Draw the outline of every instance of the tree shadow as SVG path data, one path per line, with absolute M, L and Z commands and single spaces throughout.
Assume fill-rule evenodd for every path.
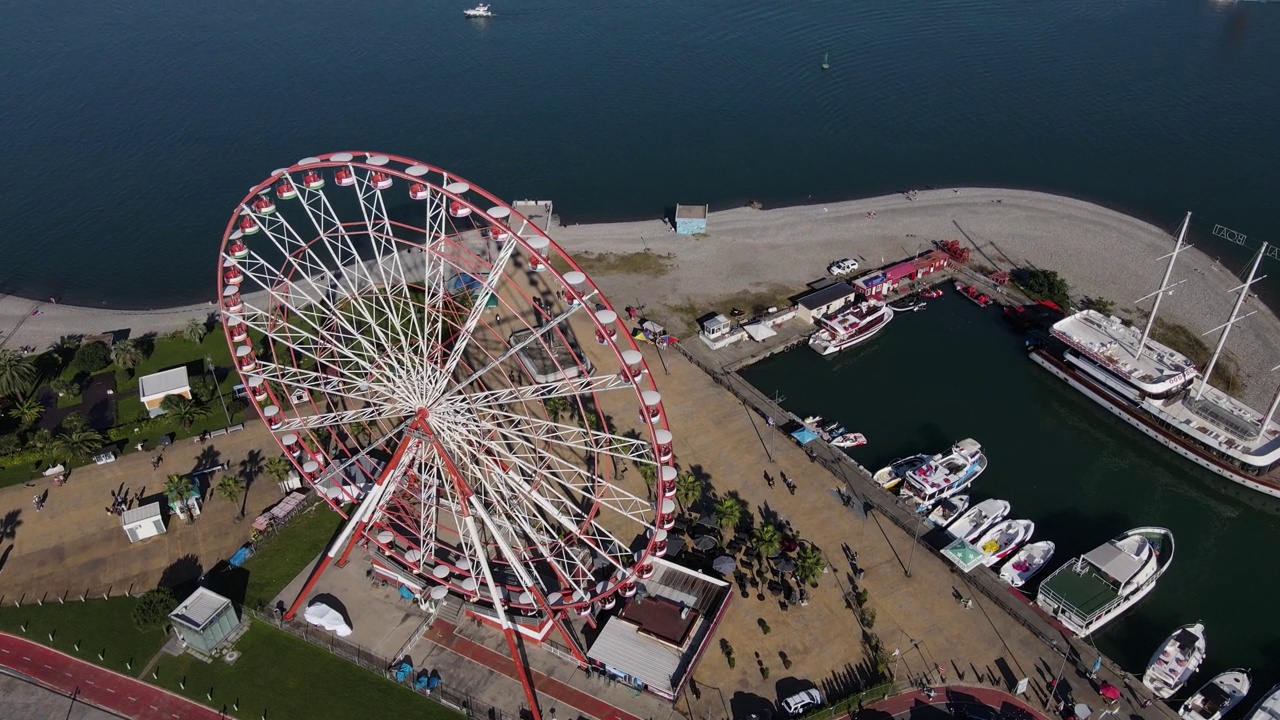
M 183 597 L 194 590 L 203 574 L 203 567 L 198 557 L 193 554 L 188 554 L 178 558 L 165 568 L 161 575 L 158 586 L 173 589 L 177 597 Z
M 0 518 L 0 541 L 16 539 L 16 530 L 25 522 L 21 519 L 22 509 L 18 508 L 9 511 L 3 518 Z

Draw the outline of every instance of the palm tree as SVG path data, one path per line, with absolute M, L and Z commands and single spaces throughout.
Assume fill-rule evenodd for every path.
M 87 426 L 87 421 L 83 414 L 79 412 L 70 412 L 62 420 L 61 425 L 64 430 L 70 432 L 83 429 Z
M 640 474 L 645 481 L 647 489 L 651 494 L 657 479 L 657 466 L 643 462 L 637 462 L 636 466 Z
M 563 414 L 569 410 L 569 404 L 568 400 L 562 397 L 553 397 L 545 399 L 544 404 L 548 417 L 554 421 L 558 421 Z
M 101 448 L 104 442 L 103 438 L 100 433 L 90 428 L 77 428 L 59 435 L 52 441 L 51 449 L 55 457 L 68 461 L 78 457 L 87 456 Z
M 163 488 L 163 493 L 171 506 L 180 506 L 190 496 L 192 491 L 191 482 L 179 474 L 169 475 L 165 482 Z
M 209 408 L 181 395 L 172 394 L 164 397 L 161 403 L 161 407 L 166 414 L 180 421 L 184 429 L 189 429 L 194 422 L 207 416 L 210 412 Z
M 206 324 L 202 321 L 196 318 L 192 318 L 187 324 L 182 331 L 182 335 L 186 340 L 195 344 L 200 344 L 204 338 L 207 331 Z
M 816 584 L 826 566 L 825 556 L 819 549 L 810 543 L 807 543 L 797 551 L 795 577 L 803 583 Z
M 737 498 L 726 496 L 716 502 L 713 511 L 718 524 L 723 529 L 731 529 L 736 527 L 742 519 L 743 507 L 741 502 Z
M 60 396 L 72 395 L 73 396 L 79 393 L 80 385 L 71 378 L 58 377 L 54 379 L 50 384 L 50 388 Z
M 42 428 L 33 433 L 31 437 L 28 441 L 29 446 L 39 452 L 48 452 L 54 447 L 54 437 L 52 433 L 49 429 Z
M 45 408 L 36 397 L 30 396 L 18 402 L 8 410 L 8 415 L 13 418 L 18 420 L 23 426 L 33 425 L 38 422 L 45 412 Z
M 224 475 L 214 489 L 214 492 L 220 497 L 234 504 L 240 497 L 244 489 L 244 485 L 240 478 L 232 475 Z
M 782 535 L 776 526 L 772 524 L 763 524 L 755 529 L 752 538 L 752 549 L 762 558 L 774 557 L 780 552 L 782 539 Z
M 691 473 L 683 473 L 678 477 L 676 487 L 676 493 L 677 499 L 681 505 L 686 511 L 690 509 L 701 499 L 703 492 L 703 484 L 701 480 Z
M 0 396 L 19 397 L 29 390 L 36 380 L 37 376 L 36 368 L 30 359 L 12 350 L 0 350 Z
M 111 361 L 123 369 L 129 370 L 133 369 L 144 359 L 144 355 L 141 349 L 134 340 L 125 340 L 115 344 L 111 347 Z
M 263 466 L 263 470 L 264 474 L 278 482 L 283 481 L 288 475 L 293 466 L 283 455 L 276 455 L 266 460 Z

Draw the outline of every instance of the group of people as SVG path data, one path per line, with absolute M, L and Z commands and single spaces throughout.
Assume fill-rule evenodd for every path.
M 120 516 L 126 511 L 130 509 L 135 502 L 140 498 L 141 493 L 139 490 L 138 497 L 130 498 L 127 491 L 119 493 L 111 489 L 112 504 L 106 507 L 106 511 L 109 515 Z
M 780 471 L 780 476 L 784 484 L 792 495 L 796 493 L 797 486 L 785 473 Z M 775 480 L 766 470 L 763 475 L 766 482 L 770 488 L 775 488 Z

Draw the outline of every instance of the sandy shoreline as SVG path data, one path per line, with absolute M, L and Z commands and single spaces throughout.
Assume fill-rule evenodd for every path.
M 898 195 L 758 211 L 746 207 L 711 213 L 706 239 L 675 235 L 659 220 L 553 227 L 552 237 L 569 252 L 626 255 L 646 250 L 669 257 L 665 274 L 610 272 L 603 263 L 591 273 L 615 305 L 648 304 L 650 312 L 677 314 L 692 307 L 711 311 L 711 303 L 744 292 L 790 295 L 824 274 L 827 263 L 839 257 L 855 257 L 868 268 L 914 253 L 936 239 L 957 238 L 973 249 L 973 262 L 994 267 L 1033 266 L 1056 270 L 1071 283 L 1073 294 L 1109 298 L 1123 312 L 1158 285 L 1164 265 L 1158 258 L 1173 249 L 1169 232 L 1137 219 L 1085 201 L 1031 191 L 966 188 L 922 191 L 914 202 Z M 111 310 L 45 303 L 12 296 L 0 297 L 0 346 L 13 349 L 29 344 L 41 349 L 65 334 L 87 334 L 129 328 L 134 335 L 179 330 L 192 318 L 204 318 L 216 308 L 207 303 L 154 311 Z M 1218 269 L 1207 254 L 1194 248 L 1181 256 L 1173 278 L 1188 278 L 1163 302 L 1161 315 L 1202 334 L 1226 321 L 1235 297 L 1228 291 L 1239 283 L 1232 273 Z M 1263 376 L 1280 361 L 1280 318 L 1255 299 L 1247 304 L 1258 313 L 1239 324 L 1227 346 L 1247 384 L 1246 401 L 1265 410 L 1278 379 Z M 1182 218 L 1172 216 L 1167 223 L 1173 228 Z

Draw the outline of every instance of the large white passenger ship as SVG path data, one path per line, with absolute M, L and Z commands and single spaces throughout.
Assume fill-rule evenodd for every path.
M 1120 319 L 1089 310 L 1076 313 L 1052 325 L 1051 336 L 1062 343 L 1060 347 L 1032 347 L 1032 360 L 1155 440 L 1210 471 L 1259 492 L 1280 498 L 1280 426 L 1272 421 L 1280 395 L 1265 415 L 1206 382 L 1204 374 L 1187 357 L 1149 338 L 1160 298 L 1167 289 L 1173 262 L 1181 248 L 1187 226 L 1185 221 L 1145 330 L 1126 325 Z M 1211 372 L 1252 283 L 1258 265 L 1256 260 L 1249 280 L 1240 289 L 1241 294 L 1206 371 Z

